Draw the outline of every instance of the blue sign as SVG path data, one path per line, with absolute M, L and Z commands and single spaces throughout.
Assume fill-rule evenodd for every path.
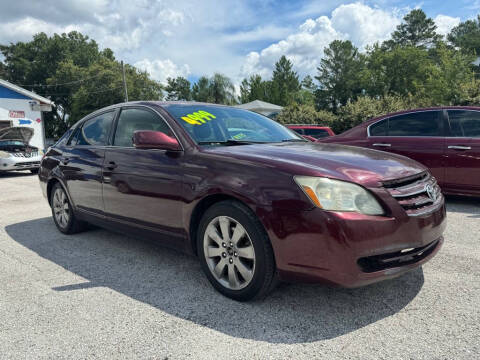
M 31 120 L 27 119 L 20 119 L 19 121 L 19 125 L 29 125 L 33 122 Z

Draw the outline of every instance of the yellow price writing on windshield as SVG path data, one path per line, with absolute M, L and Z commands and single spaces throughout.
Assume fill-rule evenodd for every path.
M 192 125 L 201 125 L 217 117 L 214 116 L 214 115 L 208 112 L 201 110 L 199 110 L 199 111 L 188 114 L 185 116 L 181 117 L 181 119 L 188 123 Z

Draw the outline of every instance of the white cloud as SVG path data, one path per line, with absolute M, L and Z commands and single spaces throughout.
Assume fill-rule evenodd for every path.
M 10 22 L 0 22 L 0 43 L 6 43 L 16 41 L 26 41 L 31 40 L 32 36 L 33 35 L 40 32 L 44 32 L 50 34 L 67 32 L 75 30 L 79 30 L 79 27 L 75 25 L 61 26 L 30 17 L 27 17 L 22 19 Z
M 180 76 L 187 77 L 190 73 L 190 67 L 186 64 L 179 66 L 177 65 L 169 59 L 163 60 L 153 60 L 145 59 L 138 61 L 133 65 L 142 71 L 146 71 L 155 79 L 165 84 L 168 77 L 175 77 Z
M 344 37 L 350 40 L 357 46 L 363 49 L 366 45 L 371 44 L 377 41 L 383 41 L 387 39 L 401 21 L 399 14 L 395 11 L 389 12 L 376 8 L 372 8 L 361 3 L 355 3 L 351 4 L 338 6 L 332 13 L 331 22 L 333 28 L 344 35 Z
M 460 22 L 460 18 L 458 17 L 452 17 L 440 14 L 440 15 L 435 16 L 434 21 L 437 26 L 437 33 L 442 35 L 446 35 L 450 32 L 453 27 L 457 26 Z
M 364 49 L 366 45 L 387 39 L 396 26 L 402 20 L 396 12 L 389 12 L 379 9 L 370 7 L 362 3 L 355 3 L 346 5 L 341 5 L 333 11 L 330 18 L 322 16 L 314 20 L 309 19 L 299 26 L 298 31 L 258 52 L 254 51 L 247 55 L 241 70 L 241 76 L 247 76 L 253 73 L 258 73 L 263 76 L 269 76 L 275 63 L 282 55 L 286 55 L 294 64 L 300 74 L 314 74 L 323 54 L 324 48 L 332 41 L 336 39 L 350 39 L 359 49 Z

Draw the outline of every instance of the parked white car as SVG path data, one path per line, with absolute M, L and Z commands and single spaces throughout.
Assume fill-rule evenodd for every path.
M 34 129 L 29 127 L 11 127 L 0 129 L 0 173 L 6 171 L 30 170 L 33 173 L 37 173 L 39 168 L 40 162 L 43 155 L 43 150 L 31 145 L 30 142 L 34 134 Z

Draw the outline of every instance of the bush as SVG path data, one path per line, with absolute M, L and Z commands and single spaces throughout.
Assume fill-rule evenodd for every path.
M 283 124 L 311 124 L 327 126 L 331 126 L 335 121 L 336 117 L 333 113 L 324 110 L 316 111 L 313 105 L 302 105 L 294 103 L 283 108 L 283 109 L 279 114 L 276 119 L 279 122 Z

